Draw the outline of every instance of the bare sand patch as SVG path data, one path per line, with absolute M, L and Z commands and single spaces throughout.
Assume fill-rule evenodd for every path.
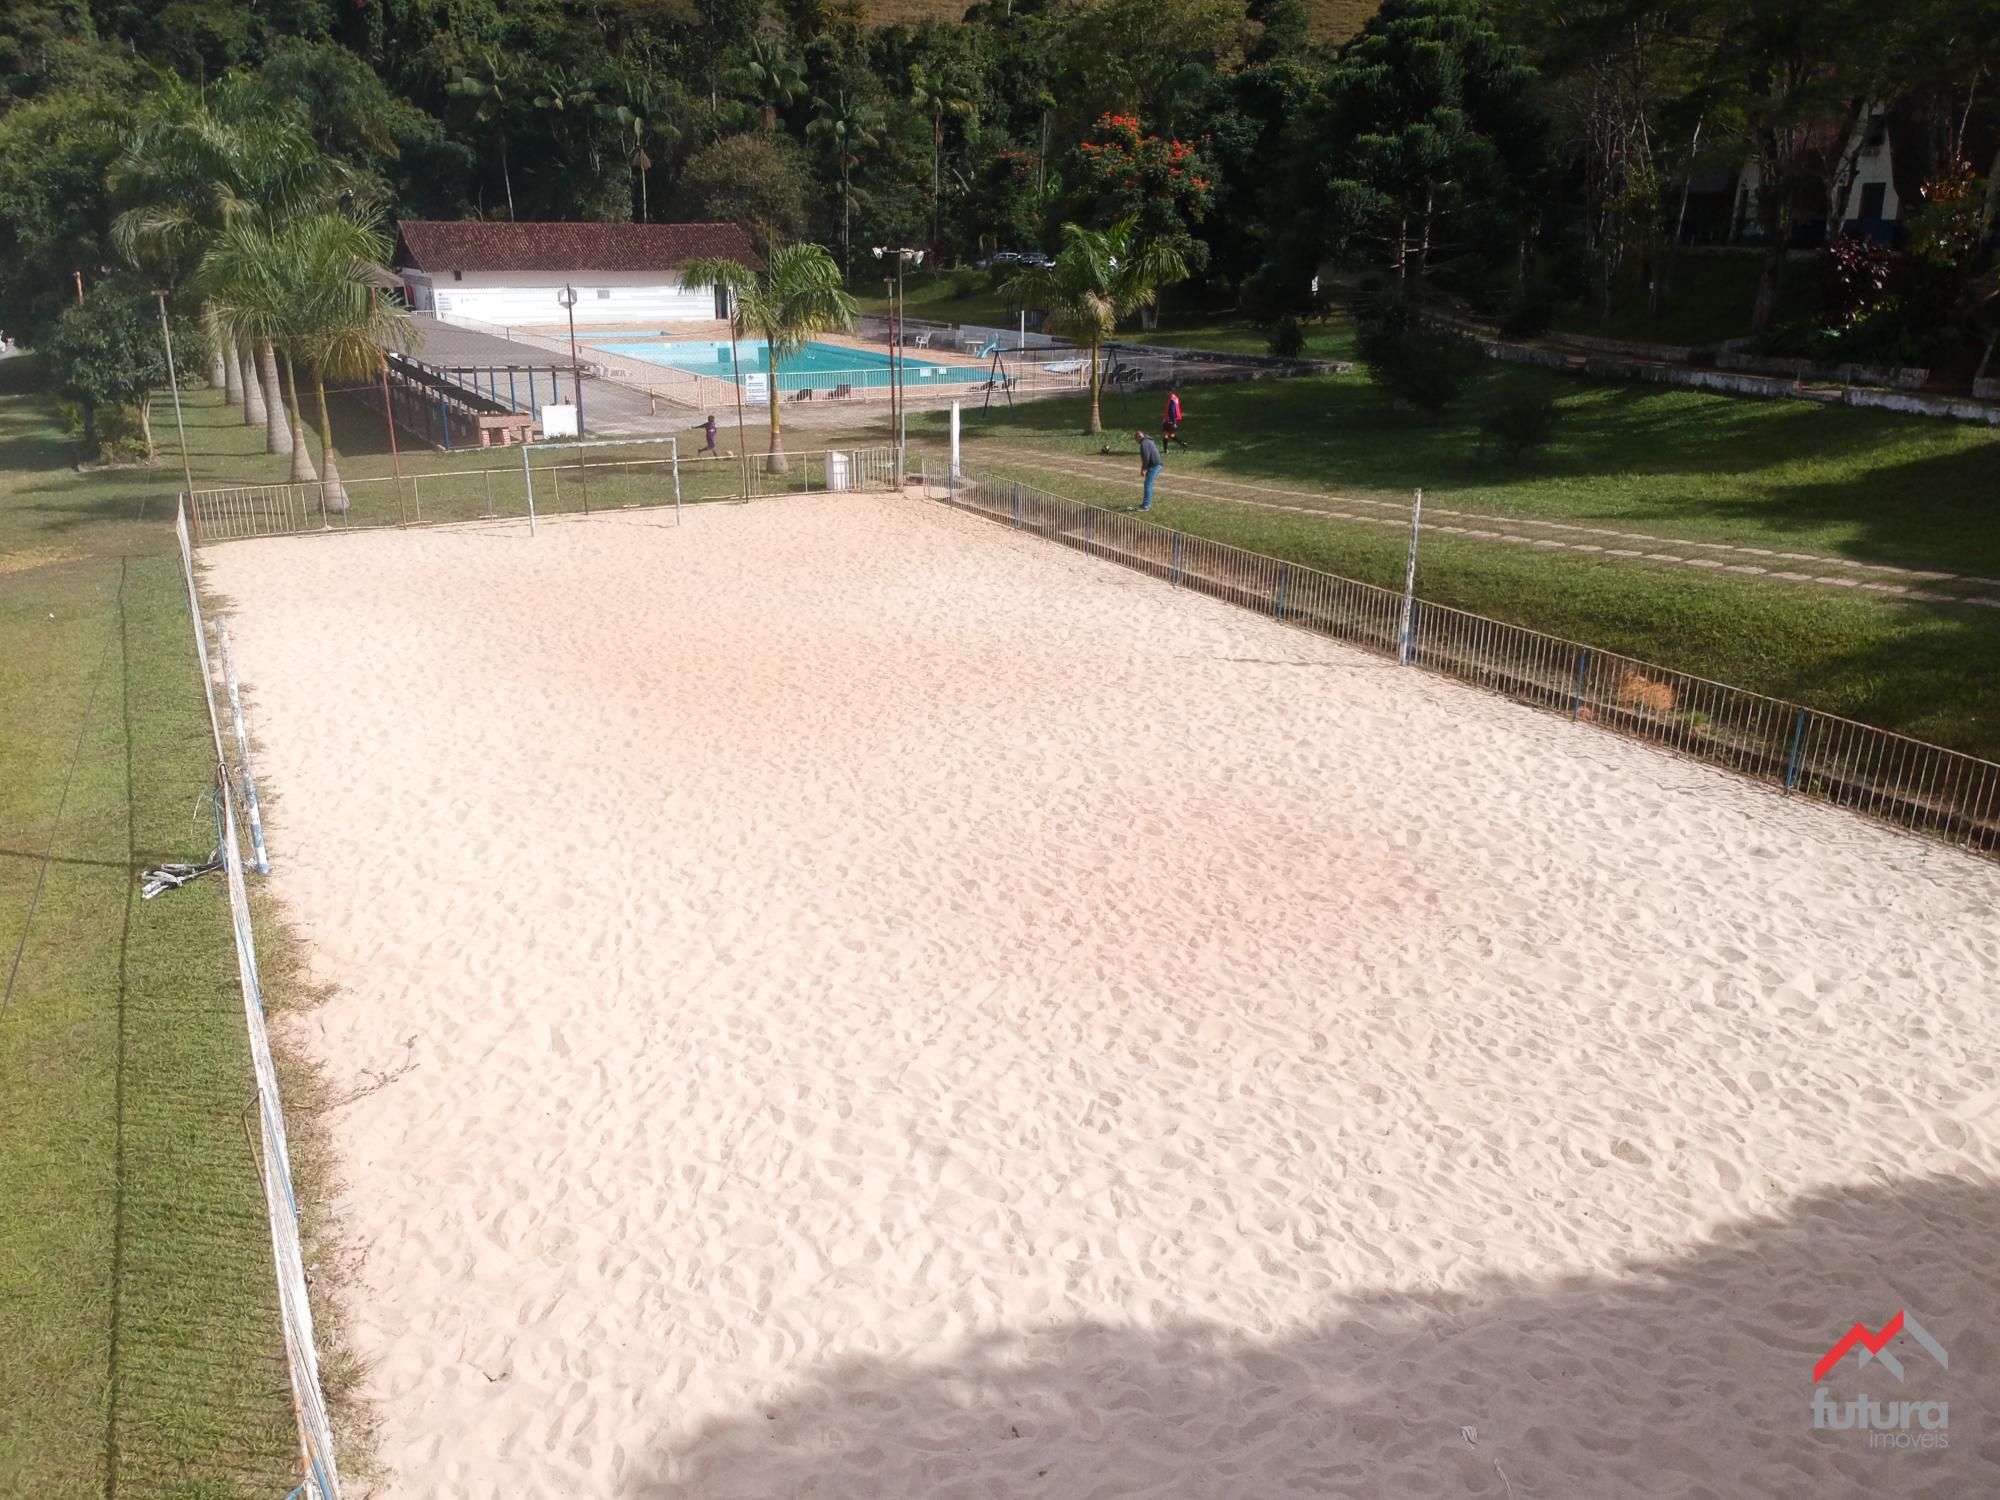
M 937 507 L 859 494 L 548 524 L 233 543 L 208 552 L 261 739 L 275 885 L 338 996 L 312 1015 L 310 1043 L 340 1086 L 397 1076 L 336 1110 L 344 1229 L 365 1252 L 350 1300 L 392 1496 L 974 1497 L 1973 1495 L 2000 1480 L 1991 1300 L 2000 1281 L 2000 873 L 1960 855 L 1343 648 Z M 1824 1384 L 1841 1394 L 1951 1401 L 1947 1450 L 1881 1453 L 1855 1433 L 1812 1430 L 1812 1364 L 1844 1327 L 1910 1308 L 1952 1353 L 1948 1372 L 1909 1351 L 1904 1387 L 1851 1358 Z

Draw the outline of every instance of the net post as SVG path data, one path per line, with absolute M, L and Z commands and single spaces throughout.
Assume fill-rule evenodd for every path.
M 1573 721 L 1579 719 L 1585 673 L 1590 653 L 1588 647 L 1579 647 L 1575 666 L 1571 717 Z
M 1422 497 L 1422 491 L 1418 488 L 1413 502 L 1400 635 L 1399 664 L 1407 667 L 1411 659 L 1414 616 L 1414 579 L 1416 570 Z
M 1788 793 L 1794 789 L 1797 783 L 1800 766 L 1800 756 L 1803 735 L 1810 712 L 1801 706 L 1796 713 L 1793 733 L 1783 785 L 1783 789 Z
M 676 518 L 676 526 L 681 524 L 681 512 L 682 498 L 680 474 L 678 459 L 678 438 L 673 436 L 670 440 L 670 450 Z

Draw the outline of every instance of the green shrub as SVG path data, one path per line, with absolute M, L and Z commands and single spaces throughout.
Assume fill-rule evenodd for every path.
M 1380 302 L 1362 314 L 1357 343 L 1371 379 L 1401 401 L 1429 417 L 1439 417 L 1459 398 L 1464 386 L 1483 360 L 1475 342 L 1449 329 L 1428 324 L 1406 305 Z
M 1481 421 L 1482 446 L 1490 442 L 1515 462 L 1546 446 L 1553 437 L 1560 415 L 1555 399 L 1547 394 L 1519 394 L 1507 398 L 1487 411 Z
M 1279 358 L 1296 359 L 1302 356 L 1306 346 L 1307 336 L 1304 328 L 1296 316 L 1287 313 L 1274 326 L 1267 345 L 1270 354 Z

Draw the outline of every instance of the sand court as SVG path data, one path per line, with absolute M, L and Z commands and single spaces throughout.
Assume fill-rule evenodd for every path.
M 1366 655 L 942 508 L 899 497 L 847 494 L 543 524 L 239 542 L 208 549 L 206 586 L 227 604 L 259 753 L 276 892 L 332 997 L 290 1026 L 326 1071 L 344 1180 L 334 1209 L 356 1259 L 343 1283 L 385 1497 L 1060 1497 L 1966 1495 L 2000 1488 L 2000 1349 L 1990 1319 L 2000 1266 L 2000 868 Z M 1949 1445 L 1889 1452 L 1812 1424 L 1813 1363 L 1845 1328 L 1909 1308 L 1952 1354 L 1948 1371 L 1911 1354 L 1903 1387 L 1848 1361 L 1827 1387 L 1950 1404 Z

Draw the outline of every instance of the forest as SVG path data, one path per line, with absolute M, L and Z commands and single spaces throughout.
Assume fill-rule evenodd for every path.
M 1066 222 L 1101 229 L 1130 218 L 1147 244 L 1173 250 L 1189 277 L 1168 296 L 1230 307 L 1286 347 L 1339 290 L 1364 286 L 1484 315 L 1521 334 L 1611 320 L 1628 332 L 1671 317 L 1690 257 L 1730 255 L 1729 306 L 1702 309 L 1703 319 L 1772 351 L 1926 365 L 1962 379 L 1990 363 L 2000 316 L 1993 233 L 2000 196 L 2000 0 L 1386 0 L 1350 37 L 1299 0 L 983 0 L 958 17 L 885 19 L 848 0 L 12 0 L 0 24 L 0 330 L 30 346 L 49 342 L 92 287 L 145 312 L 158 285 L 178 294 L 194 274 L 192 255 L 136 255 L 114 230 L 143 175 L 128 160 L 146 122 L 226 88 L 309 139 L 336 176 L 349 212 L 388 228 L 396 218 L 736 220 L 761 247 L 817 240 L 856 278 L 872 244 L 925 247 L 931 266 L 974 265 L 996 251 L 1055 250 Z

